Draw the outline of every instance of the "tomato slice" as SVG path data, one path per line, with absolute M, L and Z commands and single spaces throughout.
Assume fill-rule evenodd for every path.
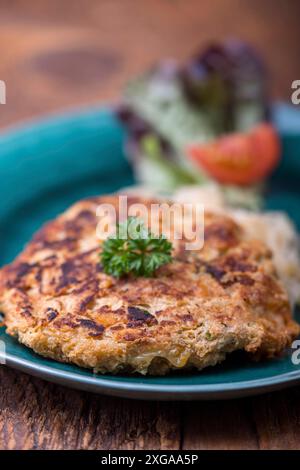
M 279 137 L 272 125 L 263 123 L 246 133 L 235 133 L 229 134 L 209 143 L 201 145 L 193 145 L 188 148 L 188 153 L 192 160 L 202 168 L 210 176 L 220 182 L 225 184 L 248 185 L 259 182 L 268 176 L 276 166 L 280 158 L 281 149 Z

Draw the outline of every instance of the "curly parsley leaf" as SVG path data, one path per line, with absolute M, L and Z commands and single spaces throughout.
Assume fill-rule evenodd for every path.
M 151 277 L 159 267 L 172 261 L 172 244 L 163 236 L 156 237 L 149 232 L 142 221 L 134 217 L 130 217 L 125 222 L 118 224 L 115 237 L 111 237 L 104 241 L 100 257 L 104 272 L 117 278 L 119 278 L 130 274 L 136 277 Z

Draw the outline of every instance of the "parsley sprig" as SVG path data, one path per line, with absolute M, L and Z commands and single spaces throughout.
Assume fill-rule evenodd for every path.
M 102 251 L 100 255 L 102 265 L 105 273 L 113 276 L 119 278 L 130 274 L 136 277 L 151 277 L 159 267 L 172 261 L 171 253 L 172 249 L 172 244 L 163 236 L 156 237 L 149 232 L 142 221 L 135 217 L 129 217 L 126 221 L 117 225 L 116 235 L 105 240 L 102 246 Z

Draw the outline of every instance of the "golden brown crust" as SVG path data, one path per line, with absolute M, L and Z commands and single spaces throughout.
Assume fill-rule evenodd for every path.
M 271 357 L 281 352 L 299 333 L 299 325 L 293 321 L 286 293 L 278 279 L 272 261 L 270 251 L 260 241 L 245 241 L 241 228 L 230 218 L 209 213 L 205 216 L 205 247 L 198 252 L 184 251 L 183 241 L 175 241 L 174 262 L 161 268 L 155 278 L 117 279 L 104 274 L 99 263 L 99 241 L 96 235 L 96 208 L 100 203 L 107 202 L 118 205 L 117 195 L 80 201 L 61 216 L 40 230 L 18 258 L 0 271 L 0 300 L 8 332 L 38 353 L 55 359 L 93 368 L 97 371 L 114 373 L 125 370 L 143 373 L 165 373 L 172 369 L 195 367 L 199 369 L 222 361 L 228 353 L 241 348 L 256 357 Z M 142 202 L 148 205 L 153 201 L 132 197 L 129 203 Z

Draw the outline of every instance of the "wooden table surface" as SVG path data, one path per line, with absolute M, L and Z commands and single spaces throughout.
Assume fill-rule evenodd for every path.
M 271 89 L 274 97 L 289 98 L 291 81 L 300 78 L 299 44 L 300 38 L 298 25 L 300 9 L 299 0 L 211 0 L 207 1 L 185 0 L 115 0 L 64 2 L 58 1 L 0 0 L 0 79 L 5 80 L 7 88 L 7 104 L 0 107 L 0 126 L 8 126 L 20 120 L 72 106 L 117 99 L 126 80 L 162 57 L 171 56 L 183 59 L 208 41 L 229 36 L 239 36 L 249 40 L 260 48 L 268 63 L 273 79 Z M 259 397 L 221 402 L 166 403 L 133 401 L 100 396 L 71 390 L 45 382 L 1 366 L 0 371 L 0 449 L 265 449 L 300 449 L 300 387 Z

